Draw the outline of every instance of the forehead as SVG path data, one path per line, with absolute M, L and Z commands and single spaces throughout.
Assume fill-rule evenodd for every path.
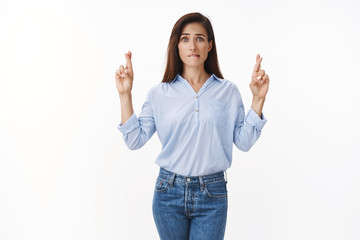
M 186 24 L 182 30 L 181 34 L 186 33 L 198 34 L 198 33 L 202 34 L 206 36 L 207 34 L 206 29 L 201 25 L 203 24 L 199 23 L 193 22 L 195 23 L 190 23 Z

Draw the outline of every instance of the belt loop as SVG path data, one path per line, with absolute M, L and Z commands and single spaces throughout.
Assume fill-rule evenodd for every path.
M 202 176 L 199 176 L 200 186 L 200 190 L 203 191 L 204 191 L 204 185 Z
M 173 185 L 174 180 L 176 175 L 177 174 L 173 173 L 169 180 L 170 187 L 174 186 Z
M 227 179 L 228 181 L 226 170 L 224 171 L 225 175 L 225 182 L 227 183 L 228 182 Z

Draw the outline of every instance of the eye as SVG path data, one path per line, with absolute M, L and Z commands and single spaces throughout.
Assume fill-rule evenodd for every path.
M 181 37 L 181 41 L 186 42 L 188 41 L 188 38 L 187 37 L 183 37 L 182 39 Z
M 198 36 L 197 41 L 203 41 L 205 40 L 201 37 L 199 37 Z

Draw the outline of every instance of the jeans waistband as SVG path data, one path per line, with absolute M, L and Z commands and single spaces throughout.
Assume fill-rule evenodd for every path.
M 203 183 L 224 179 L 224 176 L 226 175 L 226 171 L 222 171 L 212 174 L 200 176 L 185 176 L 177 174 L 160 167 L 159 175 L 165 178 L 171 177 L 173 178 L 172 180 L 182 181 L 193 182 L 193 183 L 200 182 L 205 182 Z M 227 176 L 225 179 L 226 183 L 227 181 Z

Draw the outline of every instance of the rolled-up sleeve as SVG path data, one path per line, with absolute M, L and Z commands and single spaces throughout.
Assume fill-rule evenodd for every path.
M 153 88 L 148 92 L 146 100 L 142 106 L 142 110 L 138 117 L 133 113 L 129 119 L 123 124 L 120 123 L 117 127 L 119 131 L 123 134 L 123 138 L 126 144 L 130 150 L 135 150 L 141 148 L 152 136 L 156 130 L 153 113 L 152 103 L 151 100 L 151 96 Z
M 261 115 L 261 119 L 258 115 L 252 108 L 250 108 L 245 119 L 245 120 L 249 125 L 254 126 L 257 130 L 261 131 L 267 121 L 267 120 L 262 112 Z
M 261 131 L 267 121 L 263 113 L 261 113 L 261 119 L 258 115 L 251 107 L 245 116 L 244 112 L 244 108 L 242 104 L 238 111 L 238 116 L 236 124 L 234 130 L 234 137 L 233 141 L 237 148 L 243 151 L 249 151 L 250 149 L 255 143 L 260 136 L 261 135 Z

